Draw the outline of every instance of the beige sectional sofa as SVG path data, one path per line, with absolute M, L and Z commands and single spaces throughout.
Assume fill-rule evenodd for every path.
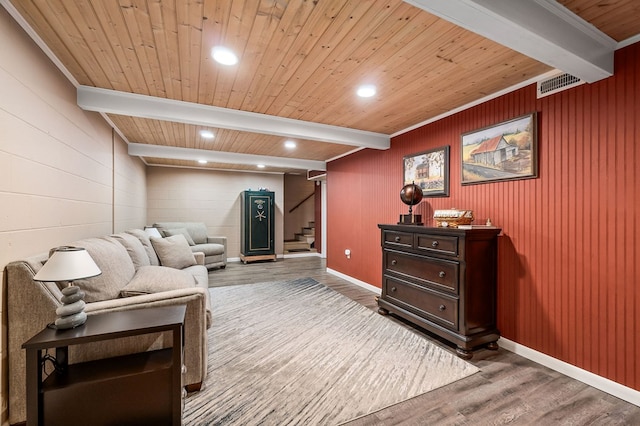
M 85 291 L 86 312 L 90 320 L 91 316 L 99 313 L 171 305 L 187 305 L 184 332 L 184 363 L 186 370 L 183 376 L 183 384 L 191 390 L 198 390 L 206 375 L 207 359 L 207 329 L 212 324 L 208 292 L 208 273 L 202 253 L 193 253 L 182 236 L 150 240 L 144 230 L 132 230 L 123 233 L 97 238 L 89 238 L 64 245 L 86 248 L 102 272 L 99 276 L 73 282 Z M 32 279 L 49 257 L 47 253 L 10 263 L 6 268 L 8 335 L 9 422 L 13 424 L 26 421 L 25 352 L 20 346 L 56 318 L 55 310 L 61 305 L 62 291 L 56 282 L 38 283 Z M 167 332 L 69 347 L 69 363 L 75 363 L 171 346 L 171 336 Z
M 202 252 L 205 256 L 205 266 L 210 269 L 218 267 L 225 268 L 227 260 L 227 239 L 223 236 L 208 236 L 206 225 L 201 222 L 156 222 L 153 226 L 165 237 L 181 234 L 185 236 L 193 252 Z

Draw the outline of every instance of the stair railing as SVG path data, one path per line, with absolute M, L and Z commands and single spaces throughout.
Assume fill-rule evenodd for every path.
M 315 195 L 315 192 L 314 192 L 310 194 L 305 198 L 301 201 L 295 206 L 289 210 L 289 213 L 291 213 L 302 205 L 302 204 Z

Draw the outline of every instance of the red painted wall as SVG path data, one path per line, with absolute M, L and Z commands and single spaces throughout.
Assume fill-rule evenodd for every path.
M 314 247 L 318 253 L 323 253 L 322 240 L 322 185 L 314 183 L 315 187 L 314 196 L 314 206 L 315 228 L 315 238 Z
M 396 223 L 400 214 L 408 211 L 399 198 L 402 181 L 402 156 L 445 145 L 450 145 L 450 198 L 425 198 L 414 211 L 430 219 L 435 208 L 472 208 L 477 219 L 484 221 L 488 217 L 504 231 L 499 243 L 498 314 L 499 327 L 506 338 L 632 388 L 640 390 L 640 286 L 640 93 L 640 42 L 616 52 L 614 77 L 589 85 L 584 85 L 537 100 L 535 84 L 394 138 L 388 151 L 366 150 L 329 163 L 327 184 L 328 196 L 328 267 L 379 287 L 381 283 L 381 251 L 377 223 Z M 460 185 L 460 134 L 529 113 L 538 111 L 539 178 L 465 186 Z M 344 256 L 345 248 L 351 249 L 351 260 Z

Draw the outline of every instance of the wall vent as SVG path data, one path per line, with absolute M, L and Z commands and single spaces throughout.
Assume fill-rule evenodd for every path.
M 537 98 L 541 98 L 567 89 L 573 87 L 586 83 L 579 78 L 566 73 L 561 73 L 537 82 Z

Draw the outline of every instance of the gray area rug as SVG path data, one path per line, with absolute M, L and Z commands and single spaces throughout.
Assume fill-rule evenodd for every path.
M 478 371 L 476 367 L 431 343 L 427 340 L 310 278 L 299 280 L 210 288 L 213 314 L 213 326 L 209 331 L 209 356 L 208 375 L 202 390 L 186 398 L 183 419 L 185 425 L 336 425 L 373 412 L 466 377 Z

